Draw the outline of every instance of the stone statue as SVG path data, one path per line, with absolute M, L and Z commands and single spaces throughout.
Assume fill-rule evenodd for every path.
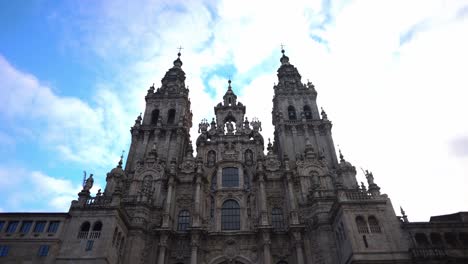
M 210 151 L 208 152 L 207 163 L 209 167 L 210 165 L 210 167 L 215 165 L 216 159 L 216 155 L 214 151 Z
M 229 134 L 233 133 L 234 129 L 234 127 L 232 123 L 233 122 L 228 122 L 227 124 L 226 122 L 227 132 L 227 133 L 231 133 Z
M 372 172 L 369 172 L 367 169 L 365 175 L 366 176 L 368 183 L 369 186 L 376 184 L 374 182 L 374 178 Z
M 88 191 L 89 193 L 89 191 L 92 187 L 94 182 L 93 175 L 94 174 L 90 174 L 89 178 L 87 179 L 83 188 L 84 191 Z
M 245 153 L 245 161 L 247 165 L 249 165 L 253 164 L 253 155 L 251 151 L 249 150 L 248 149 Z

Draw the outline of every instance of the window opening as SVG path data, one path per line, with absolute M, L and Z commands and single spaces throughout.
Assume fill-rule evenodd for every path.
M 289 120 L 294 120 L 298 119 L 296 117 L 296 111 L 294 107 L 293 106 L 289 106 L 288 109 L 288 116 Z
M 32 226 L 33 221 L 23 221 L 21 226 L 20 231 L 22 233 L 28 233 Z
M 158 121 L 159 115 L 159 111 L 160 110 L 156 109 L 152 111 L 151 118 L 151 123 L 152 125 L 156 125 Z
M 447 232 L 449 233 L 445 233 L 444 236 L 445 240 L 449 246 L 450 245 L 452 247 L 456 247 L 458 243 L 457 242 L 456 236 L 455 233 L 451 232 Z
M 435 246 L 442 246 L 443 244 L 442 236 L 438 233 L 431 233 L 430 236 L 431 243 Z
M 168 117 L 167 122 L 168 124 L 172 124 L 174 123 L 176 110 L 174 109 L 170 109 L 168 112 Z
M 240 228 L 240 208 L 238 203 L 234 200 L 228 200 L 223 203 L 222 210 L 221 214 L 222 230 L 239 230 Z
M 48 256 L 49 249 L 49 245 L 41 245 L 39 248 L 38 252 L 38 256 Z
M 281 209 L 282 208 L 273 208 L 272 211 L 272 225 L 275 230 L 279 231 L 284 229 L 284 222 L 283 213 Z
M 9 250 L 10 247 L 6 245 L 0 245 L 0 257 L 4 257 L 8 256 Z
M 60 222 L 58 221 L 51 221 L 48 227 L 48 228 L 47 232 L 50 233 L 56 233 L 58 229 Z
M 19 221 L 10 221 L 8 224 L 6 231 L 8 233 L 12 233 L 16 232 L 17 227 L 19 223 Z
M 359 233 L 369 233 L 369 232 L 366 220 L 361 216 L 357 216 L 356 219 L 356 223 L 358 230 Z
M 368 221 L 371 233 L 381 233 L 381 227 L 380 229 L 379 223 L 375 216 L 370 216 L 368 219 Z
M 238 168 L 232 167 L 226 167 L 228 168 L 223 168 L 222 173 L 222 186 L 225 187 L 238 187 L 239 185 L 239 177 Z
M 429 240 L 428 242 L 427 236 L 423 233 L 416 233 L 415 235 L 415 239 L 418 246 L 420 246 L 425 247 L 430 245 Z
M 33 232 L 37 233 L 44 232 L 46 224 L 46 221 L 37 221 L 34 228 Z
M 181 231 L 186 231 L 189 226 L 190 222 L 190 214 L 188 210 L 182 210 L 179 212 L 178 219 L 178 230 Z
M 312 114 L 310 106 L 306 105 L 305 105 L 303 109 L 305 118 L 308 119 L 312 119 Z

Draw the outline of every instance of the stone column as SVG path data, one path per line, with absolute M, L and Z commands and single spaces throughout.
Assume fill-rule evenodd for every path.
M 268 225 L 267 209 L 266 200 L 264 177 L 264 176 L 262 173 L 259 177 L 260 197 L 260 209 L 261 221 L 261 225 Z
M 170 217 L 170 212 L 172 196 L 174 184 L 174 178 L 171 174 L 169 177 L 168 184 L 168 189 L 167 193 L 166 202 L 164 210 L 162 227 L 169 227 Z
M 159 252 L 158 257 L 157 264 L 164 264 L 165 262 L 165 255 L 167 246 L 167 242 L 168 236 L 167 234 L 161 234 L 159 246 Z
M 304 257 L 301 238 L 301 233 L 298 231 L 294 231 L 293 233 L 293 237 L 295 245 L 296 251 L 297 264 L 304 264 Z
M 306 233 L 304 240 L 304 249 L 305 253 L 306 263 L 312 263 L 311 246 L 310 238 L 309 238 L 307 234 Z
M 291 224 L 299 224 L 297 212 L 296 200 L 295 197 L 293 187 L 292 177 L 291 172 L 287 172 L 286 176 L 287 182 L 288 193 L 289 197 L 291 212 L 290 218 L 291 222 Z
M 197 264 L 198 262 L 198 255 L 199 239 L 199 235 L 198 231 L 194 231 L 196 232 L 192 233 L 191 244 L 191 259 L 190 264 Z
M 302 246 L 300 242 L 296 242 L 296 246 L 297 262 L 299 264 L 304 264 L 304 259 L 303 255 Z
M 263 254 L 264 264 L 271 264 L 271 257 L 270 246 L 271 244 L 270 235 L 265 229 L 263 232 Z
M 193 225 L 195 227 L 199 227 L 200 225 L 200 204 L 201 180 L 201 175 L 196 175 L 195 197 L 195 201 Z

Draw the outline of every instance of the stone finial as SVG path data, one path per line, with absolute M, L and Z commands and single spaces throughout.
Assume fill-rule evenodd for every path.
M 272 152 L 273 148 L 272 149 L 272 144 L 270 138 L 268 138 L 268 143 L 267 147 L 268 153 Z
M 184 49 L 181 47 L 177 48 L 179 49 L 179 52 L 177 54 L 178 58 L 174 61 L 173 66 L 174 64 L 174 68 L 181 68 L 181 67 L 183 64 L 181 60 L 180 59 L 181 53 L 181 49 Z
M 117 165 L 118 168 L 122 168 L 123 160 L 123 156 L 125 151 L 123 149 L 122 151 L 122 155 L 121 153 L 120 159 L 118 163 L 118 167 Z
M 282 48 L 281 49 L 282 56 L 280 60 L 281 64 L 284 65 L 289 64 L 289 56 L 288 58 L 285 54 L 284 45 L 281 45 Z
M 207 123 L 207 119 L 202 119 L 202 120 L 199 125 L 198 133 L 206 133 L 207 131 L 209 126 L 210 126 L 208 122 Z

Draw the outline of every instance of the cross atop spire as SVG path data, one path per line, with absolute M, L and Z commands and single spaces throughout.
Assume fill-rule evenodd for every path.
M 179 58 L 181 55 L 181 51 L 183 48 L 184 47 L 180 46 L 176 49 L 178 49 L 178 54 L 177 54 Z
M 284 55 L 285 52 L 284 47 L 286 46 L 283 44 L 279 45 L 281 46 L 281 51 Z

